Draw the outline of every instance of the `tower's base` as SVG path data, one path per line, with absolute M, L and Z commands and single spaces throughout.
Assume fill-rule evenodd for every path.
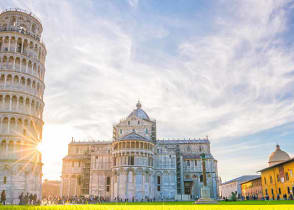
M 197 202 L 196 200 L 194 204 L 217 204 L 218 202 L 217 201 L 210 198 L 201 198 L 197 200 Z
M 196 201 L 195 200 L 195 204 L 216 204 L 217 202 L 217 201 L 211 198 L 210 197 L 210 191 L 209 187 L 205 186 L 204 185 L 201 189 L 201 198 Z

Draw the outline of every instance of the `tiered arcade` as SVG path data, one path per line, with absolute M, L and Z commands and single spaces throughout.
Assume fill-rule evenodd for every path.
M 44 105 L 43 101 L 45 65 L 46 49 L 44 44 L 40 41 L 43 29 L 40 20 L 31 13 L 20 9 L 11 9 L 0 12 L 0 144 L 0 191 L 5 190 L 8 203 L 18 203 L 18 198 L 21 193 L 27 193 L 36 194 L 39 200 L 41 197 L 41 186 L 42 168 L 41 155 L 36 146 L 41 142 L 43 122 L 42 116 Z

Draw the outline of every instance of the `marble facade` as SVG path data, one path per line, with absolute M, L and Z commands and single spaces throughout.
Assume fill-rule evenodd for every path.
M 202 167 L 200 154 L 204 153 L 206 157 L 206 165 L 207 181 L 211 194 L 211 198 L 217 198 L 218 192 L 218 181 L 217 162 L 212 155 L 210 151 L 210 142 L 207 138 L 203 139 L 175 140 L 160 140 L 156 138 L 156 121 L 149 118 L 145 111 L 141 108 L 141 104 L 138 102 L 135 109 L 128 116 L 113 127 L 113 141 L 106 141 L 80 142 L 73 140 L 68 144 L 68 154 L 63 160 L 61 192 L 63 196 L 78 196 L 82 195 L 89 196 L 100 196 L 108 200 L 114 201 L 119 199 L 131 201 L 141 201 L 150 199 L 161 200 L 194 200 L 200 197 L 200 191 L 203 184 Z

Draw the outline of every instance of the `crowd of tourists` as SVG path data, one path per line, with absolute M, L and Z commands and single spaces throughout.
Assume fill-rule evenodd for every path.
M 26 193 L 27 194 L 21 193 L 19 196 L 19 205 L 40 205 L 41 203 L 41 201 L 37 199 L 37 195 L 36 194 L 32 194 Z M 1 193 L 1 204 L 4 205 L 6 204 L 6 192 L 4 189 Z
M 109 201 L 110 200 L 101 196 L 91 196 L 87 197 L 83 196 L 70 196 L 72 197 L 65 196 L 61 197 L 57 196 L 49 196 L 45 198 L 43 198 L 42 203 L 44 205 L 48 205 L 67 204 L 97 204 Z
M 228 201 L 245 200 L 294 200 L 294 198 L 293 194 L 290 194 L 288 197 L 285 193 L 283 196 L 281 196 L 278 194 L 277 196 L 272 198 L 272 199 L 267 195 L 263 197 L 258 197 L 258 195 L 251 195 L 243 196 L 239 196 L 235 199 L 234 200 L 231 196 L 230 198 L 226 197 L 222 197 L 221 200 Z
M 294 198 L 293 199 L 293 194 L 292 193 L 288 196 L 285 194 L 282 196 L 281 197 L 279 193 L 275 198 L 273 195 L 273 200 L 293 200 Z M 264 199 L 267 200 L 269 200 L 269 196 L 267 194 Z
M 81 196 L 64 196 L 62 197 L 54 195 L 50 195 L 46 197 L 43 198 L 42 201 L 38 200 L 37 195 L 35 194 L 25 193 L 21 193 L 19 196 L 19 205 L 55 205 L 62 204 L 60 205 L 69 204 L 100 204 L 106 202 L 110 202 L 110 200 L 107 196 L 106 198 L 102 196 L 87 196 L 89 197 Z M 134 198 L 130 199 L 123 199 L 119 197 L 118 197 L 113 200 L 116 202 L 141 202 L 145 201 L 152 202 L 156 200 L 154 199 L 150 199 L 147 197 L 144 199 L 139 200 Z M 6 193 L 4 189 L 1 194 L 1 204 L 4 205 L 6 204 Z
M 63 197 L 55 196 L 52 195 L 42 199 L 42 205 L 48 205 L 67 204 L 98 204 L 106 202 L 110 202 L 110 198 L 101 196 L 91 196 L 87 197 L 83 196 L 70 196 L 72 197 L 64 196 Z M 115 197 L 117 198 L 114 198 L 114 202 L 141 202 L 145 201 L 150 202 L 154 202 L 155 200 L 156 199 L 151 199 L 147 197 L 145 199 L 141 199 L 139 200 L 134 198 L 134 197 L 131 199 L 123 199 L 119 197 Z

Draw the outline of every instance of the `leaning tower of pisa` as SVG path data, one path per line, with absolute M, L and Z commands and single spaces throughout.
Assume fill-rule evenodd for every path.
M 11 9 L 0 12 L 0 144 L 0 191 L 5 190 L 8 203 L 17 203 L 20 193 L 36 194 L 39 200 L 41 197 L 41 188 L 42 168 L 41 155 L 36 146 L 41 142 L 42 136 L 42 128 L 43 124 L 42 115 L 44 104 L 43 100 L 45 65 L 46 50 L 45 46 L 41 41 L 42 25 L 39 19 L 30 12 L 18 9 Z

